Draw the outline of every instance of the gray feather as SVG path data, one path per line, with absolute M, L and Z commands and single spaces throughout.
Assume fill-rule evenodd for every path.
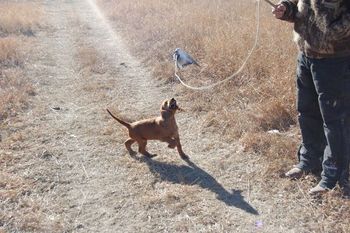
M 190 55 L 181 49 L 179 48 L 177 48 L 174 53 L 173 56 L 173 60 L 176 61 L 176 64 L 179 69 L 182 69 L 187 66 L 193 64 L 199 66 L 200 66 Z

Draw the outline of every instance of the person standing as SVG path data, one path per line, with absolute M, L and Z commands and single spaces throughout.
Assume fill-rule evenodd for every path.
M 299 49 L 297 61 L 297 101 L 298 119 L 302 137 L 302 141 L 298 151 L 299 163 L 285 174 L 290 178 L 300 178 L 304 173 L 322 170 L 320 182 L 310 190 L 309 194 L 322 193 L 334 188 L 337 183 L 342 187 L 347 187 L 349 183 L 350 137 L 350 0 L 282 0 L 272 11 L 273 15 L 278 19 L 294 23 L 294 39 Z

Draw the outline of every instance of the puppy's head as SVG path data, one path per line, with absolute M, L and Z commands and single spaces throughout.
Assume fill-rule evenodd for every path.
M 173 98 L 163 101 L 161 108 L 161 111 L 170 111 L 175 113 L 177 109 L 178 110 L 182 110 L 177 104 L 176 100 Z

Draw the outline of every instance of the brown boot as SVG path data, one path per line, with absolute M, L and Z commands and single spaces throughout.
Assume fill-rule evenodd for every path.
M 285 172 L 285 176 L 291 179 L 297 179 L 301 178 L 301 177 L 304 173 L 304 171 L 302 169 L 295 167 L 293 168 L 286 173 Z
M 315 195 L 325 193 L 329 191 L 330 190 L 329 188 L 325 188 L 321 186 L 319 184 L 317 185 L 313 188 L 309 190 L 309 195 Z

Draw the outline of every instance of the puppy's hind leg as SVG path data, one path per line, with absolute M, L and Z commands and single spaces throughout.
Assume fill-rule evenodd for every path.
M 124 142 L 124 143 L 130 155 L 135 155 L 136 153 L 133 149 L 132 151 L 131 145 L 136 142 L 134 139 L 130 138 L 128 139 Z
M 171 138 L 165 138 L 167 139 L 163 140 L 164 142 L 168 143 L 168 148 L 174 149 L 176 147 L 177 143 L 175 139 Z
M 139 153 L 140 153 L 145 156 L 151 158 L 157 156 L 156 154 L 150 154 L 150 153 L 146 151 L 147 140 L 139 140 L 141 141 L 137 141 L 139 145 Z

